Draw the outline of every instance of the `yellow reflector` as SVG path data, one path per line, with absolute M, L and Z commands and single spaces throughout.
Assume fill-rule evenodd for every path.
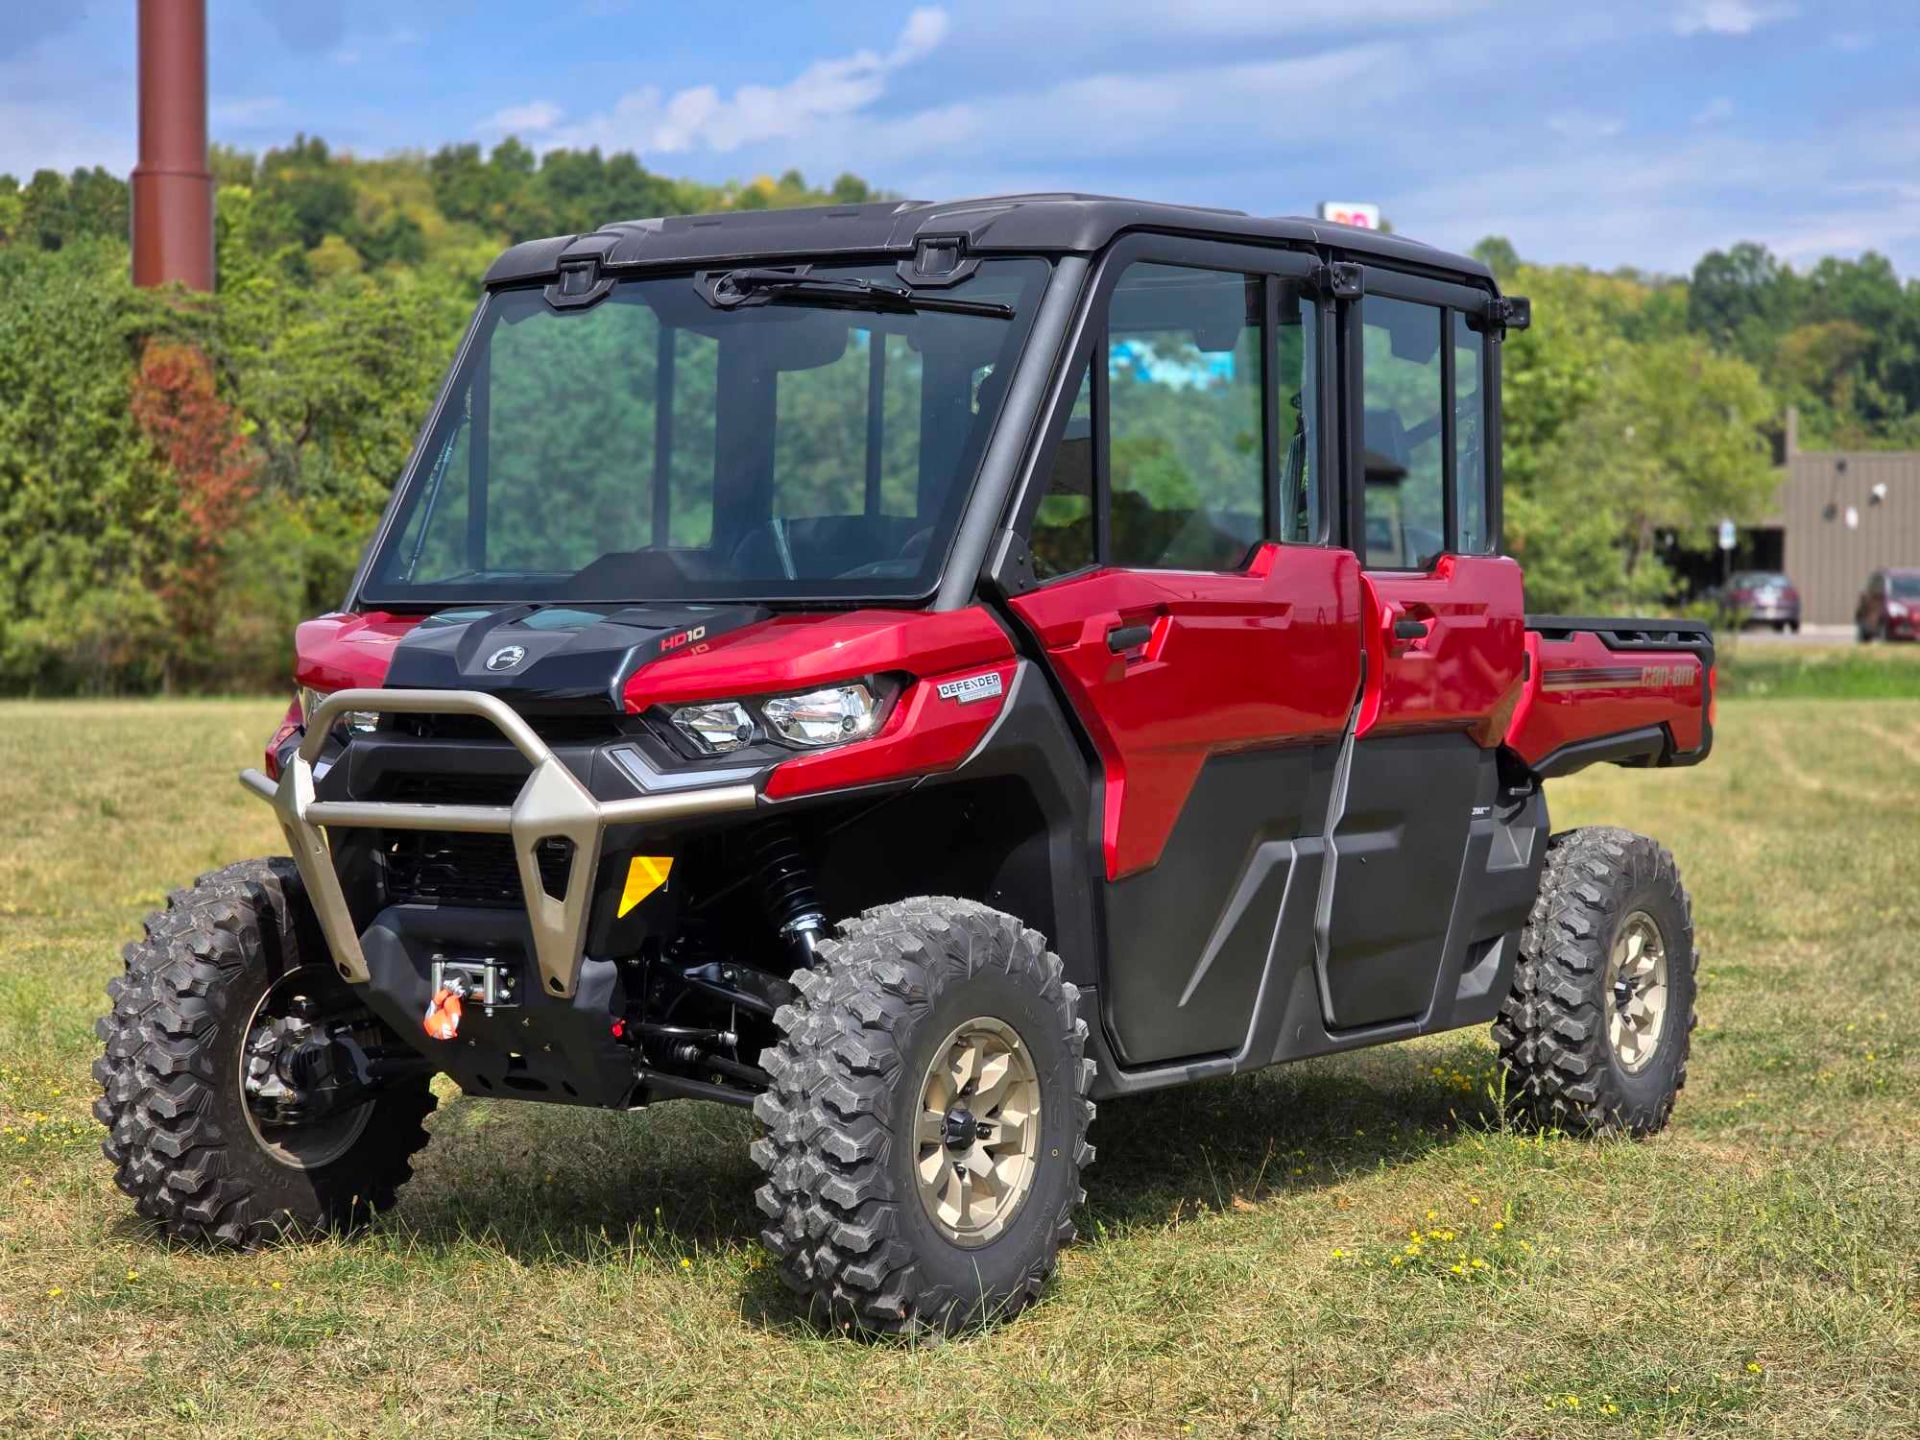
M 622 918 L 654 892 L 666 884 L 673 864 L 673 857 L 635 856 L 631 861 L 617 913 Z

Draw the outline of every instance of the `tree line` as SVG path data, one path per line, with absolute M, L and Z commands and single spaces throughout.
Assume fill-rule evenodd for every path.
M 384 504 L 494 255 L 512 239 L 589 230 L 611 218 L 877 199 L 858 176 L 814 186 L 798 173 L 715 186 L 654 174 L 629 153 L 533 151 L 513 140 L 361 160 L 304 137 L 260 155 L 215 148 L 218 283 L 208 297 L 136 292 L 129 282 L 127 181 L 102 169 L 0 178 L 0 691 L 19 693 L 248 689 L 284 684 L 293 624 L 336 603 Z M 1509 289 L 1534 297 L 1535 327 L 1511 338 L 1505 363 L 1508 546 L 1527 564 L 1535 609 L 1592 609 L 1677 602 L 1673 545 L 1704 546 L 1718 518 L 1758 519 L 1772 501 L 1772 447 L 1785 403 L 1799 405 L 1805 443 L 1920 444 L 1920 291 L 1876 255 L 1794 271 L 1754 245 L 1706 255 L 1685 280 L 1524 264 L 1503 240 L 1479 247 Z

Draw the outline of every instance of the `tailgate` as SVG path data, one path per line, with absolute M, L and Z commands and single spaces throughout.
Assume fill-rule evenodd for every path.
M 1712 745 L 1714 650 L 1710 628 L 1703 622 L 1554 616 L 1528 616 L 1526 672 L 1522 692 L 1507 733 L 1507 743 L 1541 779 L 1564 774 L 1601 762 L 1646 766 L 1689 765 L 1704 759 Z

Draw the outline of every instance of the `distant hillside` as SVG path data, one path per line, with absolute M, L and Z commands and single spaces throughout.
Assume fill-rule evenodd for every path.
M 410 446 L 491 258 L 510 240 L 590 229 L 608 219 L 878 198 L 851 174 L 817 190 L 797 173 L 713 187 L 650 173 L 631 153 L 534 152 L 515 141 L 359 160 L 306 137 L 260 156 L 217 150 L 218 293 L 187 302 L 131 289 L 127 273 L 128 184 L 101 169 L 0 180 L 0 607 L 0 691 L 231 689 L 283 684 L 292 624 L 337 601 Z M 1673 548 L 1705 545 L 1718 518 L 1759 519 L 1773 492 L 1769 439 L 1787 402 L 1801 407 L 1803 444 L 1920 445 L 1920 291 L 1875 255 L 1795 271 L 1748 244 L 1704 257 L 1687 280 L 1526 265 L 1501 239 L 1478 248 L 1511 289 L 1534 296 L 1535 327 L 1511 339 L 1505 361 L 1507 546 L 1526 563 L 1534 608 L 1578 610 L 1671 601 Z

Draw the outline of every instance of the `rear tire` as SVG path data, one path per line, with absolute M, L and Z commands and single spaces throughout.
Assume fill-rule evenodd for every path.
M 1566 832 L 1551 839 L 1541 887 L 1523 936 L 1511 991 L 1493 1028 L 1516 1117 L 1534 1125 L 1585 1134 L 1619 1132 L 1641 1137 L 1664 1128 L 1684 1079 L 1695 1015 L 1696 965 L 1689 901 L 1671 854 L 1649 838 L 1618 828 L 1595 827 Z
M 770 1222 L 761 1235 L 790 1287 L 808 1298 L 830 1322 L 882 1333 L 947 1333 L 1016 1313 L 1038 1296 L 1073 1230 L 1082 1169 L 1094 1156 L 1085 1136 L 1095 1108 L 1087 1097 L 1094 1066 L 1084 1055 L 1087 1025 L 1076 1013 L 1078 995 L 1040 935 L 1008 916 L 964 899 L 923 898 L 870 909 L 819 946 L 816 966 L 793 977 L 801 994 L 774 1017 L 783 1038 L 760 1057 L 775 1082 L 754 1108 L 765 1130 L 752 1152 L 768 1179 L 755 1198 Z M 979 1071 L 961 1087 L 942 1078 L 957 1054 L 961 1073 Z M 969 1035 L 984 1046 L 985 1063 L 966 1058 Z M 958 1204 L 943 1211 L 950 1166 Z M 968 1191 L 956 1188 L 971 1156 L 983 1167 L 966 1176 Z M 1011 1083 L 1023 1099 L 1003 1103 Z
M 422 1122 L 436 1103 L 426 1077 L 391 1084 L 355 1112 L 310 1126 L 274 1127 L 251 1118 L 242 1083 L 243 1052 L 261 1004 L 284 978 L 310 973 L 315 995 L 339 985 L 295 866 L 286 858 L 244 862 L 203 876 L 147 920 L 144 939 L 125 947 L 126 973 L 108 985 L 114 1009 L 95 1026 L 106 1047 L 93 1072 L 104 1093 L 93 1111 L 110 1132 L 101 1147 L 138 1212 L 178 1239 L 247 1249 L 286 1234 L 349 1230 L 391 1205 L 411 1170 L 408 1159 L 428 1141 Z

